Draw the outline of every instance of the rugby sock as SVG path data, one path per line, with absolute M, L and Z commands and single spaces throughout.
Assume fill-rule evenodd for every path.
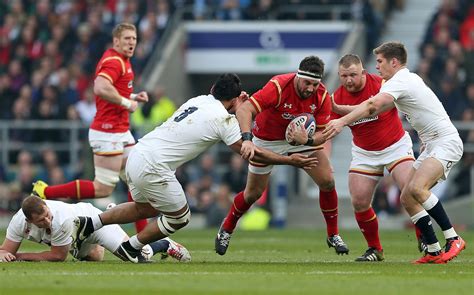
M 355 217 L 361 231 L 367 241 L 368 247 L 373 248 L 379 251 L 382 251 L 382 247 L 380 241 L 378 228 L 378 220 L 375 212 L 371 206 L 368 210 L 360 212 L 355 212 Z
M 168 240 L 163 239 L 151 243 L 149 244 L 153 251 L 153 255 L 157 253 L 166 253 L 170 244 Z
M 95 216 L 91 216 L 92 223 L 94 231 L 99 229 L 103 227 L 104 226 L 100 217 L 100 215 L 93 215 Z
M 434 255 L 437 255 L 437 252 L 441 250 L 441 248 L 432 226 L 432 223 L 430 217 L 427 212 L 423 210 L 412 216 L 411 215 L 411 219 L 415 225 L 415 226 L 419 228 L 421 232 L 425 242 L 427 244 L 429 253 L 434 253 Z
M 86 199 L 95 197 L 95 191 L 93 181 L 87 180 L 76 180 L 65 184 L 57 185 L 50 186 L 46 187 L 44 193 L 47 199 L 67 198 L 70 199 Z
M 456 237 L 457 235 L 441 203 L 437 197 L 432 193 L 429 197 L 422 205 L 423 207 L 434 220 L 438 223 L 444 234 L 446 239 Z
M 338 200 L 337 193 L 335 189 L 331 190 L 333 191 L 325 192 L 320 189 L 319 202 L 321 210 L 326 222 L 327 228 L 327 235 L 330 236 L 335 235 L 339 233 L 338 228 Z
M 137 235 L 135 235 L 131 237 L 128 242 L 129 242 L 130 246 L 134 248 L 132 249 L 138 250 L 144 247 L 146 245 L 142 243 L 138 240 L 138 239 Z
M 244 193 L 243 191 L 238 193 L 234 199 L 233 205 L 231 207 L 225 219 L 224 218 L 223 229 L 228 232 L 232 233 L 236 226 L 238 221 L 243 214 L 250 208 L 252 204 L 247 204 L 244 198 Z
M 147 223 L 147 219 L 142 219 L 135 221 L 136 234 L 142 231 L 146 226 L 148 222 Z M 133 200 L 132 196 L 130 192 L 128 192 L 127 197 L 129 202 L 133 202 Z

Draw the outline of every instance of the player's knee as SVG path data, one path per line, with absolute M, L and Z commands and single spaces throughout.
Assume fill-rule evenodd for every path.
M 359 212 L 365 211 L 369 208 L 371 204 L 370 200 L 366 200 L 363 198 L 354 198 L 353 196 L 352 200 L 351 200 L 354 211 Z
M 320 190 L 325 191 L 330 191 L 334 190 L 335 186 L 335 182 L 333 178 L 326 180 L 321 182 L 319 185 Z
M 95 189 L 97 197 L 104 197 L 110 195 L 113 191 L 116 185 L 120 180 L 119 176 L 120 172 L 105 168 L 99 167 L 95 167 Z
M 412 181 L 408 183 L 404 189 L 404 193 L 403 193 L 405 201 L 405 202 L 409 202 L 411 198 L 412 199 L 417 200 L 415 201 L 421 202 L 423 201 L 423 197 L 425 193 L 425 189 L 423 187 Z
M 162 215 L 158 218 L 157 219 L 158 226 L 161 232 L 167 236 L 171 235 L 188 224 L 190 220 L 191 214 L 189 207 L 185 212 L 178 216 L 174 216 Z

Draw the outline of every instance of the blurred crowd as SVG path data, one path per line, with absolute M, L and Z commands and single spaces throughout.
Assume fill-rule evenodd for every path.
M 79 167 L 64 166 L 64 156 L 54 149 L 54 143 L 62 142 L 70 135 L 56 130 L 12 130 L 9 136 L 11 142 L 18 143 L 23 147 L 12 155 L 11 167 L 0 167 L 0 210 L 13 211 L 18 209 L 23 197 L 31 192 L 31 183 L 40 178 L 51 184 L 59 184 L 79 177 L 93 179 L 91 156 L 86 139 L 87 127 L 95 115 L 95 105 L 92 87 L 95 65 L 112 40 L 111 31 L 115 24 L 126 21 L 137 25 L 139 41 L 132 62 L 136 76 L 135 84 L 139 87 L 143 71 L 153 51 L 173 18 L 174 13 L 180 12 L 183 19 L 228 21 L 237 20 L 357 20 L 365 23 L 368 50 L 376 46 L 391 12 L 404 7 L 404 0 L 144 0 L 140 1 L 128 0 L 0 0 L 0 120 L 16 121 L 61 119 L 81 122 L 86 126 L 82 135 L 84 146 Z M 467 0 L 446 0 L 430 23 L 421 50 L 422 58 L 417 71 L 436 92 L 454 120 L 472 121 L 474 116 L 474 77 L 473 73 L 474 39 L 474 11 L 467 8 Z M 205 213 L 207 225 L 216 226 L 230 206 L 233 194 L 244 188 L 247 167 L 238 156 L 218 156 L 214 153 L 209 153 L 177 171 L 193 211 Z M 131 118 L 134 134 L 139 138 L 169 117 L 177 109 L 173 99 L 168 97 L 164 87 L 157 86 L 150 93 L 150 101 L 133 114 Z M 399 212 L 396 195 L 388 180 L 380 186 L 378 202 L 381 211 Z M 473 153 L 467 153 L 460 169 L 468 171 L 473 162 Z M 468 176 L 463 172 L 454 179 L 469 191 Z M 38 153 L 28 149 L 28 144 L 51 143 Z M 464 142 L 474 142 L 474 132 L 462 132 Z

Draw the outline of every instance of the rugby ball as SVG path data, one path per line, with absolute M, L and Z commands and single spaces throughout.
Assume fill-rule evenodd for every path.
M 316 123 L 315 119 L 313 115 L 309 113 L 302 113 L 295 117 L 288 125 L 285 134 L 285 138 L 287 142 L 291 145 L 297 145 L 297 143 L 290 140 L 289 140 L 288 136 L 290 129 L 295 128 L 299 128 L 299 126 L 304 126 L 305 129 L 308 135 L 309 136 L 313 136 L 316 130 Z

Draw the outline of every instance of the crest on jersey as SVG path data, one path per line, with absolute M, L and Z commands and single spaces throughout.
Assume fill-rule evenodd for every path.
M 311 104 L 310 107 L 312 114 L 316 109 L 317 108 L 315 104 Z

